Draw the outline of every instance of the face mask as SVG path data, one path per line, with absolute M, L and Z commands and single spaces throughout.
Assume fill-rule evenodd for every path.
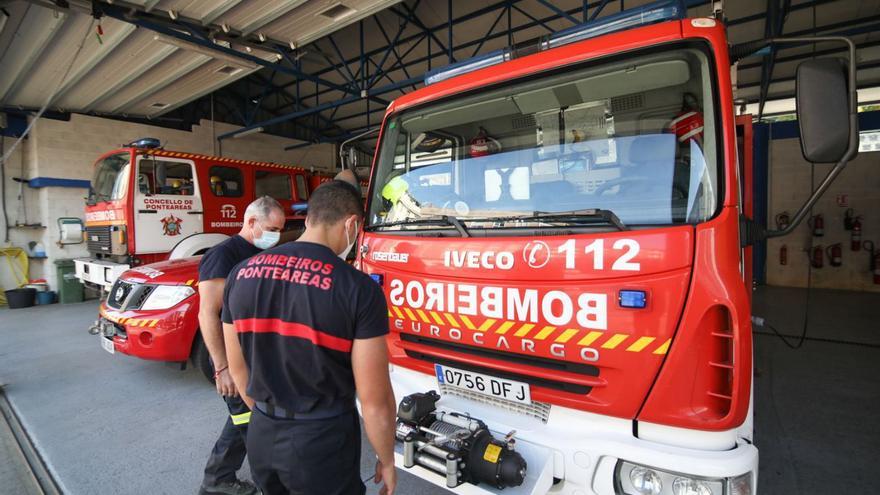
M 275 232 L 263 230 L 261 237 L 254 237 L 254 245 L 260 249 L 264 250 L 272 247 L 277 244 L 280 238 L 280 232 Z
M 355 221 L 355 232 L 354 239 L 350 238 L 347 228 L 345 230 L 347 246 L 343 252 L 338 254 L 342 260 L 346 260 L 347 257 L 354 245 L 357 237 L 358 225 L 357 221 Z

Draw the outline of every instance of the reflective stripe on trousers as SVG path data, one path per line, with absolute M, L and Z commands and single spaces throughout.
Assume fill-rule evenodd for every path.
M 230 416 L 232 421 L 234 425 L 238 426 L 250 423 L 251 412 L 250 411 L 240 414 L 231 414 Z

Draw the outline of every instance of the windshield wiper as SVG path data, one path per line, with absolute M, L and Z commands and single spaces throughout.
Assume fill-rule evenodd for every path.
M 416 218 L 398 221 L 381 223 L 371 225 L 363 227 L 365 231 L 374 231 L 384 227 L 404 226 L 423 225 L 446 225 L 454 227 L 462 237 L 470 237 L 470 233 L 458 218 L 454 216 L 442 215 L 444 216 L 436 216 L 421 218 Z
M 573 221 L 602 219 L 606 223 L 614 226 L 621 231 L 629 230 L 627 226 L 619 219 L 615 213 L 610 210 L 604 209 L 580 209 L 578 210 L 573 210 L 557 212 L 535 211 L 529 214 L 518 216 L 495 217 L 475 219 L 465 219 L 469 221 L 490 221 L 494 222 L 539 220 L 566 220 Z

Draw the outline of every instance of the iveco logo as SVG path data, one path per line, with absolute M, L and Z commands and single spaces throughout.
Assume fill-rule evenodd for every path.
M 542 268 L 550 261 L 550 248 L 544 241 L 530 241 L 525 246 L 523 250 L 523 260 L 532 268 Z

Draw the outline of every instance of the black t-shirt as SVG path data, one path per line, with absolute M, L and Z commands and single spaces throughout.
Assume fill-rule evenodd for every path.
M 307 242 L 290 242 L 266 251 L 239 264 L 232 270 L 226 282 L 222 318 L 223 322 L 234 324 L 250 373 L 247 394 L 255 400 L 272 404 L 297 413 L 327 412 L 354 408 L 355 388 L 351 362 L 351 351 L 354 339 L 366 339 L 385 335 L 389 332 L 386 302 L 381 289 L 371 278 L 343 261 L 326 246 Z
M 215 246 L 205 253 L 199 264 L 199 280 L 204 281 L 221 278 L 226 279 L 233 268 L 242 261 L 262 251 L 237 234 L 220 243 Z

